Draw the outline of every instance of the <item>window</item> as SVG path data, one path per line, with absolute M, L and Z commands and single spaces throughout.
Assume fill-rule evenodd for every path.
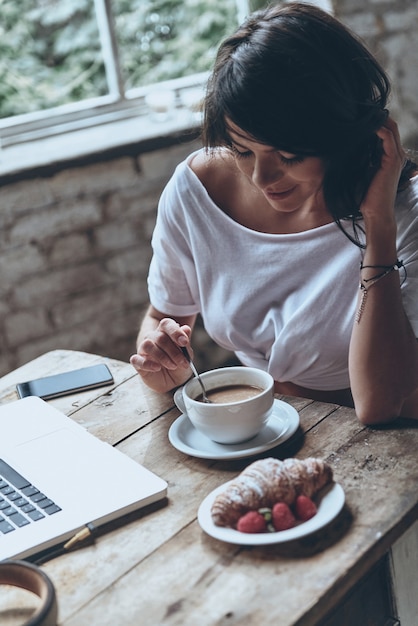
M 4 175 L 45 165 L 54 160 L 63 161 L 131 142 L 158 136 L 161 127 L 149 128 L 150 101 L 146 97 L 161 88 L 171 95 L 176 112 L 191 106 L 203 95 L 203 89 L 220 40 L 240 23 L 249 12 L 267 4 L 269 0 L 18 0 L 0 0 L 0 174 Z M 177 131 L 188 128 L 190 118 L 179 115 Z M 311 0 L 328 10 L 331 0 Z M 129 124 L 131 118 L 139 118 L 135 125 Z
M 67 124 L 69 129 L 93 123 L 93 118 L 102 117 L 108 119 L 131 114 L 134 106 L 137 114 L 145 94 L 153 85 L 168 81 L 174 88 L 200 84 L 211 65 L 220 39 L 237 25 L 241 0 L 93 0 L 1 0 L 0 5 L 0 130 L 3 146 L 48 134 L 54 123 L 59 125 L 59 133 Z

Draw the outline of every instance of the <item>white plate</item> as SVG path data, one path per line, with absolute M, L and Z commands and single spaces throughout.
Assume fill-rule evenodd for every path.
M 275 399 L 272 413 L 266 425 L 258 435 L 247 441 L 237 444 L 222 444 L 214 442 L 198 431 L 192 424 L 187 416 L 183 414 L 173 423 L 169 430 L 168 436 L 171 444 L 180 451 L 195 457 L 215 460 L 244 458 L 270 449 L 284 442 L 291 437 L 299 426 L 299 415 L 295 408 L 281 400 Z
M 309 535 L 326 525 L 336 517 L 343 507 L 345 499 L 344 491 L 339 483 L 333 483 L 323 488 L 314 499 L 317 506 L 317 514 L 309 520 L 290 529 L 277 532 L 255 533 L 243 533 L 231 528 L 217 526 L 213 523 L 211 515 L 211 506 L 217 494 L 225 489 L 227 482 L 210 493 L 201 504 L 198 511 L 198 520 L 201 527 L 207 534 L 219 540 L 234 544 L 245 545 L 264 545 L 288 542 Z

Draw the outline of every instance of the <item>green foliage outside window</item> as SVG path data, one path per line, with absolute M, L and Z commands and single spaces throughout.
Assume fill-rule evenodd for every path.
M 108 93 L 93 0 L 0 0 L 0 118 L 44 109 L 103 95 Z M 204 71 L 211 67 L 218 42 L 237 25 L 235 0 L 113 0 L 112 5 L 115 21 L 122 70 L 126 89 Z
M 34 111 L 103 94 L 107 91 L 97 28 L 94 13 L 94 3 L 89 0 L 18 0 L 2 0 L 0 4 L 0 116 L 5 117 Z
M 208 70 L 212 65 L 218 44 L 224 36 L 237 26 L 236 7 L 235 0 L 114 0 L 117 34 L 121 52 L 121 62 L 127 81 L 127 88 L 135 87 Z

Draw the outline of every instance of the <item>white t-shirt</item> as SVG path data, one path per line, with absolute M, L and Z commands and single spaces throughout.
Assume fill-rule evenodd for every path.
M 235 222 L 212 201 L 203 185 L 188 164 L 194 155 L 190 155 L 176 170 L 161 196 L 156 225 L 152 240 L 154 254 L 150 267 L 148 281 L 150 300 L 154 307 L 167 315 L 180 316 L 200 313 L 209 336 L 219 345 L 234 352 L 243 364 L 268 370 L 277 381 L 289 381 L 308 388 L 323 390 L 343 389 L 350 386 L 348 370 L 348 348 L 357 305 L 361 251 L 333 223 L 300 233 L 288 234 L 266 234 L 251 230 Z M 398 257 L 404 261 L 407 269 L 407 279 L 402 287 L 403 306 L 418 336 L 418 177 L 414 178 L 413 186 L 398 195 L 397 213 L 398 227 Z

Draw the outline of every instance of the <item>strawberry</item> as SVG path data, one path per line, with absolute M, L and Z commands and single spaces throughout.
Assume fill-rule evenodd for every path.
M 314 502 L 308 497 L 304 495 L 299 495 L 296 500 L 294 506 L 295 514 L 298 519 L 302 521 L 306 521 L 312 518 L 317 512 L 317 508 Z
M 248 533 L 258 533 L 267 531 L 267 526 L 266 521 L 263 515 L 256 511 L 249 511 L 238 520 L 237 525 L 237 530 L 241 532 Z
M 272 522 L 274 527 L 276 531 L 286 530 L 293 527 L 296 522 L 295 517 L 287 504 L 283 502 L 277 502 L 274 506 L 272 510 Z

